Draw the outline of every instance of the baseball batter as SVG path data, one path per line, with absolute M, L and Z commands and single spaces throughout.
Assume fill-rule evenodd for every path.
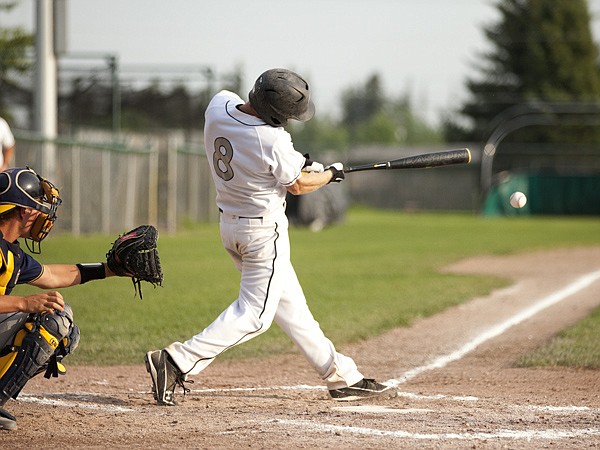
M 283 129 L 290 119 L 308 121 L 314 114 L 314 106 L 310 99 L 309 85 L 298 75 L 284 68 L 265 71 L 257 80 L 246 102 L 232 92 L 222 91 L 213 98 L 205 113 L 205 146 L 217 193 L 216 201 L 220 211 L 220 229 L 223 244 L 242 276 L 238 298 L 205 329 L 185 342 L 175 342 L 164 349 L 148 352 L 146 356 L 146 367 L 152 378 L 155 398 L 160 405 L 175 405 L 174 390 L 178 384 L 186 391 L 183 382 L 188 376 L 198 374 L 224 351 L 261 334 L 275 321 L 301 350 L 309 362 L 326 383 L 332 398 L 336 400 L 353 400 L 380 395 L 395 396 L 395 389 L 363 377 L 352 359 L 337 352 L 312 315 L 290 260 L 290 247 L 285 206 L 286 192 L 297 195 L 314 191 L 331 182 L 341 182 L 344 176 L 342 163 L 336 163 L 326 168 L 321 164 L 312 161 L 295 150 L 289 133 Z

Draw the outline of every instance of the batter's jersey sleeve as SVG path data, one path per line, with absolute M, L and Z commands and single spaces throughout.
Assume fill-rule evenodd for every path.
M 294 148 L 290 134 L 283 129 L 279 129 L 274 141 L 270 148 L 270 155 L 265 155 L 265 159 L 269 164 L 272 172 L 277 181 L 284 186 L 289 186 L 293 184 L 301 174 L 302 168 L 305 162 L 305 157 Z
M 15 143 L 14 135 L 13 135 L 7 122 L 2 118 L 0 118 L 0 144 L 3 148 L 14 147 Z
M 0 165 L 4 163 L 4 157 L 3 150 L 14 147 L 15 143 L 14 137 L 7 122 L 2 118 L 0 118 Z

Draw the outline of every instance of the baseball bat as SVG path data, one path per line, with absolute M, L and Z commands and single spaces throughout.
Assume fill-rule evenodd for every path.
M 471 160 L 471 154 L 468 148 L 459 149 L 436 152 L 432 153 L 420 154 L 382 162 L 346 167 L 343 169 L 344 173 L 369 170 L 398 169 L 405 169 L 428 168 L 448 165 L 461 164 L 468 164 Z

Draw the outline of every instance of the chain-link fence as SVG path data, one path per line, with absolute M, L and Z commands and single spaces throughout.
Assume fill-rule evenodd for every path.
M 59 219 L 55 225 L 57 229 L 70 232 L 76 235 L 86 233 L 115 233 L 125 231 L 143 223 L 153 224 L 165 231 L 175 232 L 181 220 L 205 221 L 215 217 L 214 192 L 203 149 L 199 147 L 182 147 L 177 140 L 166 138 L 148 138 L 145 145 L 137 147 L 114 143 L 110 144 L 100 144 L 64 139 L 48 141 L 35 136 L 16 132 L 17 143 L 14 166 L 28 166 L 51 181 L 59 188 L 63 203 L 59 211 Z M 55 174 L 46 174 L 42 172 L 44 154 L 49 151 L 56 154 Z

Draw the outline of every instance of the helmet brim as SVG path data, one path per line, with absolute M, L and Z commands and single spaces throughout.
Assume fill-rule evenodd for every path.
M 294 117 L 295 119 L 302 122 L 306 122 L 313 118 L 316 110 L 314 103 L 310 100 L 309 101 L 306 111 L 302 114 L 296 117 Z

